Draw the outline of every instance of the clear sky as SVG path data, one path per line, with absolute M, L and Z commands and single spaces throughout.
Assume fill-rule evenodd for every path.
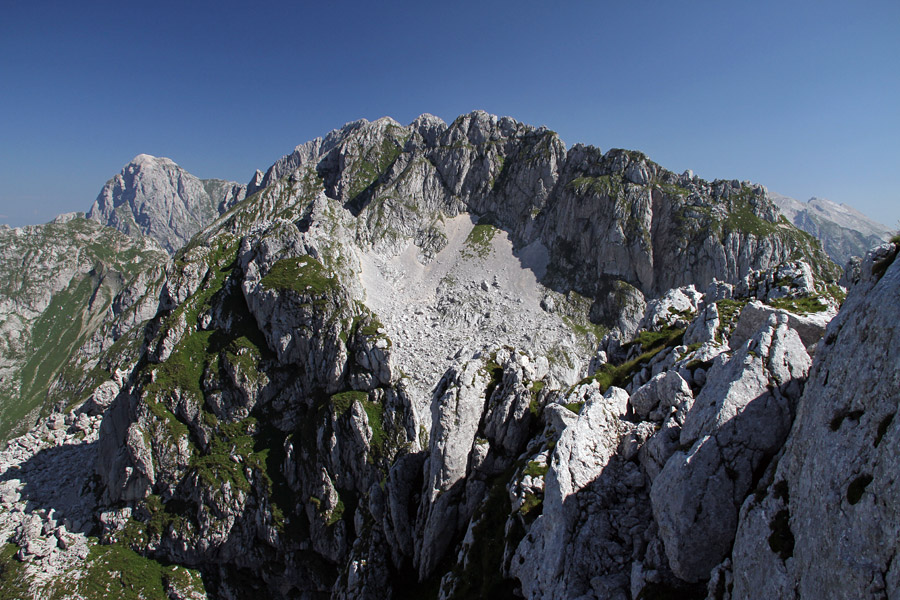
M 478 108 L 556 130 L 565 142 L 638 149 L 676 173 L 689 168 L 704 178 L 748 179 L 803 201 L 813 195 L 849 204 L 889 226 L 897 227 L 900 214 L 900 8 L 898 0 L 737 2 L 709 1 L 427 2 L 249 2 L 221 1 L 85 2 L 5 1 L 0 21 L 0 222 L 16 225 L 44 222 L 61 212 L 88 209 L 105 181 L 139 152 L 170 157 L 194 175 L 247 182 L 255 169 L 264 169 L 295 146 L 350 121 L 388 115 L 405 124 L 427 111 L 447 120 Z

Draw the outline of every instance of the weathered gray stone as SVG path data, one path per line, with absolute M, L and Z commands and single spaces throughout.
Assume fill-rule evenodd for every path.
M 521 581 L 524 595 L 531 598 L 623 597 L 630 588 L 630 568 L 625 566 L 649 521 L 649 503 L 633 500 L 645 493 L 643 476 L 633 462 L 624 461 L 616 455 L 618 447 L 632 426 L 621 420 L 617 397 L 621 390 L 603 397 L 589 386 L 573 391 L 574 397 L 584 394 L 585 404 L 577 420 L 563 431 L 553 453 L 544 491 L 544 509 L 518 548 L 511 563 L 511 573 Z
M 672 408 L 681 406 L 686 402 L 690 404 L 693 400 L 693 395 L 688 385 L 676 371 L 666 371 L 655 376 L 647 383 L 636 390 L 631 396 L 629 401 L 636 416 L 645 419 L 659 421 L 668 416 Z
M 837 310 L 830 307 L 826 311 L 804 314 L 798 314 L 764 304 L 758 301 L 752 301 L 743 308 L 737 325 L 729 339 L 730 346 L 735 349 L 742 345 L 774 314 L 783 314 L 787 316 L 789 326 L 796 331 L 807 348 L 811 348 L 821 339 L 830 320 L 837 314 Z
M 717 306 L 714 301 L 709 300 L 700 313 L 699 318 L 694 319 L 686 329 L 684 337 L 684 345 L 702 344 L 708 342 L 716 341 L 716 334 L 720 324 Z
M 654 480 L 651 495 L 653 510 L 672 570 L 679 578 L 693 582 L 706 579 L 713 567 L 726 557 L 731 547 L 737 526 L 738 508 L 754 483 L 753 476 L 757 469 L 778 452 L 788 433 L 792 420 L 792 403 L 799 395 L 811 362 L 797 333 L 787 327 L 787 316 L 772 316 L 764 327 L 726 362 L 718 361 L 710 370 L 705 386 L 695 400 L 680 433 L 680 445 L 691 450 L 675 452 Z
M 895 475 L 900 466 L 896 413 L 900 386 L 900 357 L 896 327 L 898 299 L 900 295 L 900 264 L 892 260 L 897 248 L 872 251 L 863 261 L 858 282 L 851 289 L 839 315 L 829 324 L 797 412 L 797 421 L 762 500 L 751 497 L 744 504 L 732 558 L 734 579 L 733 599 L 756 598 L 762 592 L 778 598 L 793 595 L 804 598 L 888 598 L 900 595 L 900 572 L 894 559 L 900 534 L 897 518 L 899 492 Z

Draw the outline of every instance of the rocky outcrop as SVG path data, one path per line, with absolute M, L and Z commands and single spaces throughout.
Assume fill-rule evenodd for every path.
M 710 182 L 669 173 L 639 153 L 564 147 L 553 132 L 477 112 L 447 124 L 426 115 L 406 128 L 389 119 L 354 123 L 299 148 L 254 180 L 254 199 L 225 214 L 176 255 L 155 321 L 147 329 L 147 360 L 123 388 L 104 419 L 98 467 L 106 513 L 128 509 L 150 538 L 143 550 L 166 560 L 244 569 L 265 589 L 385 597 L 394 588 L 384 566 L 425 583 L 439 578 L 442 598 L 460 597 L 495 585 L 484 564 L 501 577 L 518 577 L 526 594 L 564 598 L 573 588 L 601 595 L 622 594 L 649 584 L 687 585 L 697 579 L 669 566 L 670 540 L 652 515 L 651 490 L 679 450 L 672 442 L 689 426 L 697 392 L 715 378 L 707 362 L 726 351 L 712 305 L 738 288 L 759 290 L 764 275 L 792 254 L 819 257 L 818 250 L 776 219 L 762 189 L 737 182 Z M 500 234 L 530 279 L 499 274 L 461 287 L 458 280 L 500 253 Z M 482 327 L 501 342 L 533 328 L 530 303 L 550 323 L 543 339 L 529 337 L 534 353 L 484 343 L 472 330 Z M 522 566 L 519 539 L 525 544 L 577 546 L 579 558 Z M 435 285 L 407 301 L 416 311 L 397 320 L 400 303 L 391 290 L 411 274 Z M 596 353 L 595 362 L 621 385 L 598 382 L 559 392 Z M 701 349 L 679 346 L 681 333 L 703 309 L 706 334 L 696 333 Z M 428 337 L 408 326 L 419 321 L 464 334 Z M 605 324 L 616 329 L 602 356 L 595 352 Z M 478 545 L 486 534 L 505 540 L 488 551 Z M 577 535 L 570 532 L 585 510 L 594 515 Z M 568 406 L 580 406 L 584 424 L 571 423 Z M 278 451 L 262 462 L 255 449 L 261 444 Z M 216 584 L 230 590 L 237 582 L 222 574 Z M 828 261 L 817 261 L 815 274 L 831 274 Z M 586 432 L 602 420 L 602 441 Z M 688 248 L 687 255 L 660 251 L 662 247 Z M 123 526 L 108 518 L 107 536 Z M 707 303 L 697 289 L 714 289 Z M 815 292 L 796 283 L 798 295 Z M 494 309 L 504 318 L 491 326 Z M 161 518 L 165 528 L 147 528 Z
M 459 368 L 449 370 L 435 391 L 434 416 L 431 433 L 429 451 L 424 464 L 422 500 L 417 520 L 416 563 L 420 578 L 427 578 L 467 526 L 498 476 L 508 469 L 526 448 L 531 439 L 536 421 L 535 400 L 529 386 L 540 374 L 527 356 L 504 349 L 494 349 L 485 359 L 472 360 Z
M 788 327 L 788 319 L 772 317 L 761 330 L 729 359 L 721 355 L 707 375 L 706 382 L 687 415 L 680 433 L 680 447 L 690 449 L 676 451 L 655 479 L 651 496 L 654 513 L 672 570 L 679 578 L 691 582 L 706 579 L 711 569 L 725 557 L 733 542 L 740 504 L 753 487 L 755 474 L 782 446 L 790 428 L 794 403 L 799 396 L 809 368 L 810 360 L 797 333 Z
M 829 324 L 797 412 L 797 420 L 776 467 L 771 468 L 759 493 L 744 502 L 731 562 L 731 598 L 775 597 L 830 598 L 848 597 L 871 598 L 893 597 L 900 593 L 900 579 L 894 558 L 898 542 L 896 472 L 898 465 L 895 415 L 900 391 L 895 374 L 900 366 L 895 329 L 897 300 L 900 289 L 900 267 L 894 260 L 898 249 L 891 244 L 869 254 L 861 266 L 859 279 L 851 290 L 838 316 Z
M 125 165 L 120 173 L 106 183 L 88 213 L 88 218 L 119 230 L 132 237 L 147 236 L 155 240 L 170 254 L 183 246 L 192 236 L 246 196 L 246 186 L 216 179 L 201 180 L 187 172 L 169 159 L 141 154 Z
M 627 393 L 611 387 L 605 396 L 596 389 L 573 392 L 586 398 L 576 421 L 563 430 L 555 449 L 549 471 L 545 478 L 543 510 L 518 548 L 512 562 L 511 573 L 521 581 L 523 594 L 529 598 L 612 597 L 624 596 L 630 588 L 629 569 L 624 567 L 639 550 L 650 516 L 646 500 L 646 481 L 638 466 L 617 453 L 620 443 L 633 427 L 621 418 L 627 403 Z

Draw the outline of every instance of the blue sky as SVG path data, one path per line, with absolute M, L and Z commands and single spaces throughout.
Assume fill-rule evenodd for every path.
M 632 2 L 309 2 L 6 2 L 0 28 L 0 221 L 14 225 L 44 222 L 61 212 L 88 209 L 105 181 L 139 152 L 169 157 L 197 176 L 245 181 L 297 145 L 352 120 L 390 115 L 405 125 L 425 111 L 449 120 L 478 108 L 556 130 L 565 142 L 638 149 L 677 173 L 689 168 L 704 178 L 750 179 L 778 192 L 804 200 L 813 195 L 847 203 L 890 226 L 898 226 L 900 208 L 900 4 L 896 0 L 848 2 L 682 2 L 639 0 Z

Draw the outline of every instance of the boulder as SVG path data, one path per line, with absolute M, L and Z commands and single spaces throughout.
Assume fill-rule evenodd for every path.
M 788 317 L 772 315 L 761 330 L 727 361 L 717 361 L 709 372 L 706 383 L 687 415 L 679 437 L 681 447 L 690 449 L 675 451 L 653 482 L 651 494 L 653 511 L 672 571 L 682 580 L 694 582 L 708 578 L 710 571 L 728 555 L 735 535 L 740 504 L 755 484 L 755 473 L 778 452 L 790 429 L 794 403 L 799 396 L 811 362 L 797 333 L 788 327 Z

